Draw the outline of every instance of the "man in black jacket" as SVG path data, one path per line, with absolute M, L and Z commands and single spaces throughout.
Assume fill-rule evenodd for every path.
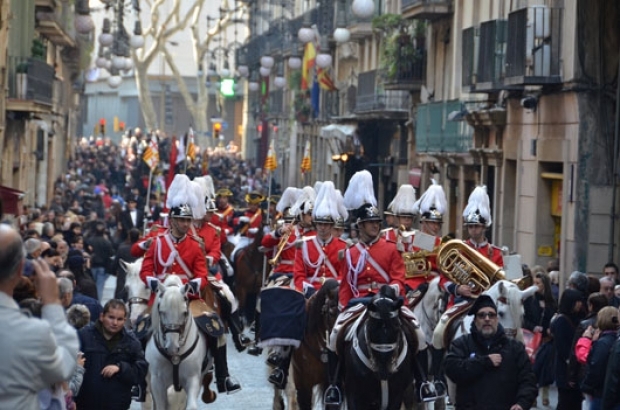
M 124 304 L 121 300 L 112 299 L 106 303 L 98 321 L 81 329 L 78 334 L 82 351 L 86 360 L 82 386 L 76 399 L 77 407 L 81 409 L 121 410 L 130 408 L 132 386 L 140 384 L 144 381 L 148 367 L 140 342 L 133 335 L 124 329 L 127 312 Z
M 455 409 L 460 410 L 486 410 L 496 409 L 529 410 L 537 396 L 536 379 L 523 344 L 507 337 L 497 317 L 497 307 L 490 296 L 480 295 L 470 309 L 468 315 L 475 315 L 469 334 L 464 335 L 453 341 L 445 360 L 445 373 L 457 385 Z

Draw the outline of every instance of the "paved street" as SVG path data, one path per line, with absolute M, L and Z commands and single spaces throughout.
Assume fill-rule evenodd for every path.
M 239 393 L 229 396 L 220 394 L 214 403 L 207 405 L 201 402 L 199 406 L 200 410 L 243 410 L 247 409 L 258 410 L 268 410 L 272 409 L 273 390 L 267 380 L 267 367 L 265 363 L 266 356 L 258 357 L 250 356 L 245 352 L 239 353 L 235 350 L 230 340 L 228 346 L 229 367 L 230 373 L 242 384 L 242 389 Z M 106 283 L 103 298 L 104 302 L 110 298 L 115 287 L 116 277 L 110 277 Z M 557 401 L 557 390 L 553 387 L 550 392 L 551 406 L 546 407 L 540 406 L 534 409 L 553 409 Z M 138 410 L 142 408 L 139 403 L 133 403 L 130 410 Z M 541 404 L 540 396 L 537 404 Z M 433 409 L 429 404 L 428 409 Z

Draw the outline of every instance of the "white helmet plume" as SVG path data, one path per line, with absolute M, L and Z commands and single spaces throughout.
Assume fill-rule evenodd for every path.
M 491 217 L 490 202 L 486 186 L 477 186 L 469 196 L 468 203 L 463 213 L 464 223 L 468 225 L 473 225 L 477 224 L 487 226 L 485 227 L 490 227 L 492 223 Z

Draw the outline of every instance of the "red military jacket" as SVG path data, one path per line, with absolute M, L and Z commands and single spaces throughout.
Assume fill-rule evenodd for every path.
M 387 241 L 396 242 L 397 240 L 398 235 L 397 231 L 393 228 L 386 228 L 381 231 L 381 236 L 385 238 Z
M 341 265 L 341 282 L 339 290 L 339 305 L 342 310 L 346 307 L 350 299 L 368 296 L 372 293 L 377 293 L 380 287 L 385 284 L 389 284 L 395 288 L 397 294 L 404 296 L 404 283 L 405 271 L 403 259 L 393 242 L 387 242 L 383 237 L 378 237 L 371 244 L 358 243 L 345 251 L 345 258 Z
M 199 239 L 191 235 L 186 235 L 179 240 L 176 240 L 169 231 L 156 237 L 146 253 L 140 272 L 140 277 L 145 284 L 147 283 L 147 277 L 152 276 L 157 277 L 161 281 L 165 280 L 166 276 L 172 274 L 180 276 L 183 283 L 187 283 L 190 279 L 201 278 L 201 290 L 207 285 L 207 280 L 208 274 L 205 257 L 199 243 Z M 151 303 L 154 299 L 154 293 L 151 298 Z M 187 272 L 184 268 L 183 264 L 187 268 Z M 184 262 L 180 263 L 179 259 Z
M 501 248 L 494 245 L 485 240 L 483 243 L 477 244 L 469 239 L 465 241 L 466 244 L 475 249 L 484 256 L 500 267 L 504 267 L 503 260 L 503 256 Z
M 167 228 L 161 225 L 153 224 L 148 233 L 142 238 L 137 241 L 131 246 L 130 251 L 131 255 L 137 258 L 143 257 L 147 250 L 146 245 L 146 241 L 151 238 L 154 238 L 166 232 Z
M 298 227 L 294 226 L 291 232 L 277 262 L 274 267 L 272 273 L 292 273 L 296 251 L 295 244 L 299 234 Z M 261 243 L 261 246 L 266 249 L 266 256 L 270 259 L 274 257 L 277 251 L 277 248 L 280 243 L 281 237 L 277 233 L 277 228 L 263 236 Z
M 253 228 L 262 229 L 262 210 L 259 208 L 257 211 L 253 212 L 249 209 L 245 210 L 242 216 L 245 216 L 249 218 L 249 223 L 241 228 L 239 232 L 242 236 L 246 236 L 249 238 L 254 238 L 256 234 L 249 231 Z M 239 225 L 239 217 L 234 219 L 234 226 Z
M 229 204 L 224 210 L 218 209 L 212 216 L 210 222 L 219 227 L 222 233 L 222 237 L 225 238 L 233 232 L 233 220 L 234 208 Z M 224 243 L 225 241 L 223 240 L 220 242 Z
M 221 253 L 220 232 L 219 228 L 215 226 L 208 222 L 206 222 L 197 230 L 196 234 L 203 240 L 205 257 L 207 258 L 211 257 L 211 266 L 216 266 L 219 262 L 221 258 Z
M 317 290 L 321 288 L 326 279 L 334 278 L 340 281 L 342 270 L 341 265 L 343 261 L 339 257 L 339 253 L 346 248 L 346 242 L 339 238 L 331 237 L 328 241 L 324 243 L 315 235 L 306 237 L 301 241 L 301 246 L 298 250 L 295 257 L 294 274 L 294 279 L 295 289 L 301 292 L 304 292 L 304 284 L 308 284 L 312 286 Z

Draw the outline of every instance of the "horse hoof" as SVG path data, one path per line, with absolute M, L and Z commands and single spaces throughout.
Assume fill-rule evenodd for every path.
M 201 397 L 202 401 L 207 404 L 213 403 L 216 399 L 217 398 L 217 394 L 213 391 L 209 389 L 204 389 L 204 390 Z

